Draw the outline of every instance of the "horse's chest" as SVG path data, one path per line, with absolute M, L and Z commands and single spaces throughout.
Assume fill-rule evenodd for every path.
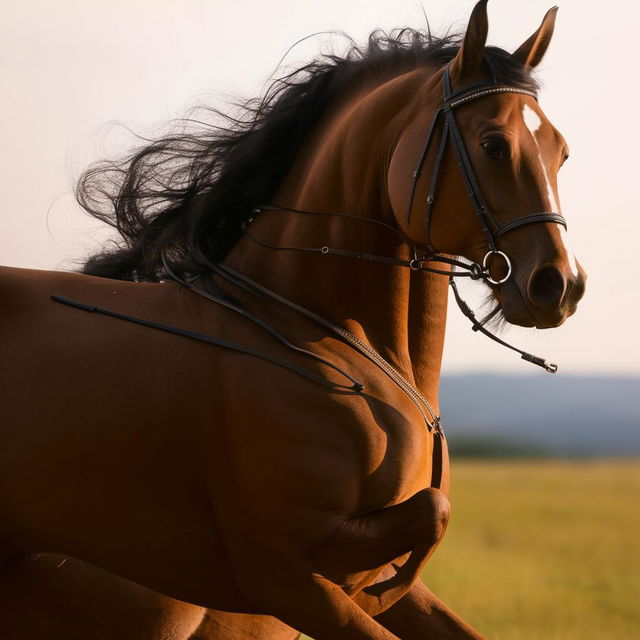
M 371 427 L 370 447 L 367 453 L 367 472 L 363 487 L 363 500 L 369 504 L 380 506 L 391 504 L 404 500 L 420 490 L 430 486 L 434 464 L 434 452 L 438 449 L 434 445 L 434 437 L 425 424 L 409 412 L 409 419 L 404 415 L 391 416 L 387 410 L 386 415 L 379 416 L 376 425 Z

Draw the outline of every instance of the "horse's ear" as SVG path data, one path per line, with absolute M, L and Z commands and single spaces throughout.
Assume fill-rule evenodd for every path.
M 540 26 L 536 32 L 528 39 L 514 52 L 513 56 L 529 69 L 536 67 L 539 64 L 547 50 L 553 34 L 558 7 L 554 6 L 546 13 Z
M 451 63 L 451 78 L 459 83 L 472 79 L 480 69 L 484 54 L 488 31 L 487 0 L 479 0 L 472 11 L 462 45 L 460 49 Z

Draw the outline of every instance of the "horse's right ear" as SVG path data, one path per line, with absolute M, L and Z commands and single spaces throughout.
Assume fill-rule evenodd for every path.
M 465 84 L 475 77 L 480 69 L 482 63 L 488 32 L 487 0 L 479 0 L 472 11 L 462 45 L 451 63 L 450 71 L 452 80 L 458 84 Z
M 537 31 L 528 39 L 513 53 L 513 57 L 519 60 L 526 68 L 531 69 L 537 66 L 542 59 L 549 45 L 553 34 L 558 7 L 554 6 L 545 15 L 541 24 Z

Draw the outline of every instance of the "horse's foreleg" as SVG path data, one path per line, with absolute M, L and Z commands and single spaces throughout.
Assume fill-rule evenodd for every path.
M 406 501 L 387 508 L 353 517 L 342 522 L 330 539 L 316 551 L 314 559 L 323 570 L 323 574 L 333 579 L 341 574 L 352 574 L 381 567 L 420 547 L 433 550 L 444 534 L 449 516 L 449 502 L 439 490 L 430 488 L 420 491 Z
M 226 640 L 247 640 L 251 639 L 270 640 L 298 640 L 300 636 L 299 632 L 289 627 L 279 620 L 270 616 L 254 614 L 230 613 L 222 611 L 209 609 L 194 634 L 188 640 L 212 640 L 224 638 Z
M 402 503 L 376 511 L 350 518 L 341 523 L 332 537 L 317 551 L 314 559 L 325 575 L 345 589 L 359 606 L 370 615 L 374 616 L 389 607 L 405 594 L 417 577 L 420 570 L 443 537 L 449 517 L 449 502 L 439 490 L 430 488 L 421 491 Z M 381 569 L 375 584 L 368 583 L 370 571 Z
M 293 557 L 280 558 L 280 564 L 274 564 L 269 560 L 252 564 L 253 571 L 237 576 L 238 583 L 245 596 L 263 611 L 277 617 L 288 625 L 318 640 L 399 640 L 397 636 L 386 629 L 365 612 L 339 587 L 322 577 L 312 573 L 312 569 Z
M 279 618 L 287 624 L 318 640 L 399 640 L 396 636 L 371 617 L 404 595 L 414 580 L 421 566 L 442 537 L 448 521 L 449 503 L 443 494 L 435 489 L 426 489 L 397 505 L 365 514 L 344 519 L 337 523 L 333 533 L 310 553 L 310 564 L 284 551 L 280 553 L 262 551 L 259 556 L 253 554 L 250 563 L 245 556 L 236 568 L 236 579 L 245 596 L 261 610 Z M 348 584 L 353 575 L 379 569 L 408 553 L 412 553 L 397 573 L 386 581 L 365 587 Z
M 403 640 L 423 640 L 427 638 L 433 638 L 454 640 L 483 640 L 484 636 L 475 630 L 468 624 L 454 613 L 443 603 L 423 584 L 421 580 L 417 580 L 409 592 L 387 610 L 375 618 Z

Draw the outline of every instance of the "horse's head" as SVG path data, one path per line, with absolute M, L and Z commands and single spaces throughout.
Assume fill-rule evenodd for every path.
M 545 328 L 558 326 L 573 313 L 584 292 L 586 275 L 568 246 L 557 193 L 557 174 L 569 152 L 563 136 L 552 125 L 528 90 L 536 87 L 529 73 L 542 59 L 552 35 L 556 8 L 547 13 L 539 29 L 509 58 L 501 61 L 516 77 L 513 82 L 494 82 L 495 60 L 485 48 L 487 32 L 486 0 L 481 0 L 473 11 L 462 46 L 445 71 L 426 84 L 413 120 L 404 130 L 398 141 L 390 167 L 390 195 L 397 221 L 411 242 L 424 250 L 463 256 L 481 264 L 490 248 L 504 253 L 491 253 L 486 259 L 493 281 L 505 279 L 510 261 L 513 274 L 502 283 L 491 285 L 507 321 L 518 325 Z M 435 122 L 431 141 L 415 181 L 415 197 L 407 199 L 407 176 L 414 173 L 431 119 L 438 108 L 443 108 Z M 438 146 L 448 128 L 441 166 L 437 168 Z M 454 98 L 443 103 L 443 86 L 447 92 L 447 81 Z M 457 98 L 472 97 L 467 102 L 455 103 Z M 456 145 L 456 128 L 463 143 Z M 522 91 L 513 93 L 506 85 Z

